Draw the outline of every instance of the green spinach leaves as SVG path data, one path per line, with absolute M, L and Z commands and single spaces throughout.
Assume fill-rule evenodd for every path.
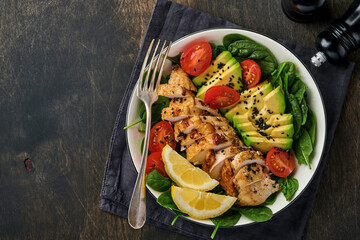
M 169 98 L 167 98 L 163 96 L 159 96 L 157 101 L 152 105 L 151 114 L 151 125 L 153 125 L 158 122 L 161 118 L 161 115 L 162 109 L 168 107 L 170 102 Z M 126 129 L 137 124 L 141 122 L 146 123 L 146 112 L 145 105 L 142 103 L 139 111 L 140 115 L 140 120 L 137 121 L 123 128 L 124 129 Z
M 289 201 L 294 195 L 297 190 L 298 190 L 299 184 L 297 179 L 289 176 L 285 178 L 279 178 L 278 180 L 279 186 L 280 184 L 281 191 L 284 195 L 286 199 L 287 200 Z
M 153 170 L 147 175 L 146 179 L 146 183 L 152 188 L 157 191 L 162 192 L 166 191 L 171 187 L 172 183 L 172 181 L 168 178 L 163 176 L 155 170 Z
M 316 118 L 313 112 L 306 102 L 306 85 L 301 81 L 300 76 L 296 75 L 296 66 L 291 62 L 282 62 L 272 74 L 268 81 L 275 87 L 280 86 L 285 94 L 286 102 L 286 112 L 293 114 L 294 138 L 293 148 L 299 164 L 307 164 L 311 170 L 310 157 L 315 143 L 316 125 Z
M 220 226 L 224 227 L 228 227 L 233 226 L 238 222 L 241 216 L 240 212 L 239 211 L 235 211 L 230 209 L 223 214 L 217 217 L 210 219 L 214 224 L 215 226 L 215 228 L 212 233 L 211 238 L 212 239 L 214 238 L 217 231 Z
M 270 75 L 276 68 L 278 64 L 276 59 L 270 51 L 264 46 L 252 40 L 251 39 L 240 34 L 228 34 L 223 39 L 223 44 L 226 49 L 232 53 L 233 57 L 235 57 L 238 62 L 241 62 L 248 59 L 251 59 L 257 62 L 261 68 L 262 76 Z

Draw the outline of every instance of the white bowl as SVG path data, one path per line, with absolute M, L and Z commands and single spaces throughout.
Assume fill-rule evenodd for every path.
M 277 198 L 274 204 L 268 206 L 275 214 L 284 209 L 297 199 L 310 183 L 319 165 L 324 147 L 326 131 L 326 119 L 323 101 L 317 85 L 308 70 L 300 60 L 288 49 L 274 40 L 268 37 L 258 33 L 246 30 L 232 29 L 212 29 L 190 34 L 174 42 L 168 56 L 174 56 L 183 51 L 192 44 L 202 41 L 212 42 L 217 44 L 222 45 L 222 40 L 225 35 L 232 33 L 238 33 L 244 35 L 265 46 L 269 49 L 280 63 L 284 61 L 292 61 L 298 68 L 298 74 L 301 75 L 301 80 L 307 85 L 307 99 L 317 118 L 316 135 L 314 150 L 311 156 L 311 171 L 307 165 L 296 165 L 294 176 L 299 181 L 299 188 L 292 199 L 293 200 L 287 201 L 282 193 L 278 194 Z M 138 132 L 138 126 L 128 129 L 127 139 L 132 159 L 135 167 L 138 171 L 140 167 L 141 155 L 140 150 L 140 146 L 143 134 Z M 133 91 L 129 104 L 127 114 L 127 125 L 139 119 L 139 110 L 141 102 L 136 96 Z M 215 225 L 209 220 L 197 220 L 190 217 L 186 218 L 195 222 L 207 225 Z M 242 216 L 236 226 L 245 225 L 254 222 Z M 164 72 L 164 76 L 170 73 L 171 64 L 168 60 Z M 161 193 L 149 188 L 148 188 L 153 195 L 157 198 Z

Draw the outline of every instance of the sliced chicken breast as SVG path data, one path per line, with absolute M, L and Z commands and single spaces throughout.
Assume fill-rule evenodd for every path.
M 221 173 L 221 169 L 223 168 L 225 160 L 233 158 L 234 156 L 240 152 L 240 148 L 239 147 L 231 146 L 230 147 L 220 150 L 215 153 L 215 162 L 211 166 L 209 171 L 209 175 L 213 178 L 217 180 L 221 179 L 220 178 Z
M 206 156 L 204 162 L 202 164 L 202 170 L 208 173 L 209 173 L 211 167 L 214 163 L 216 161 L 215 156 L 215 151 L 213 150 L 209 150 L 206 154 Z
M 216 131 L 213 125 L 209 123 L 202 123 L 195 128 L 188 134 L 185 134 L 182 140 L 180 140 L 180 144 L 183 146 L 188 146 L 192 144 L 197 140 L 202 138 Z
M 171 75 L 170 73 L 170 78 L 168 82 L 168 84 L 172 85 L 176 85 L 181 86 L 186 89 L 190 91 L 197 91 L 197 89 L 188 75 L 179 65 L 173 65 L 172 68 Z
M 199 118 L 203 121 L 201 122 L 206 122 L 210 123 L 215 126 L 218 127 L 226 126 L 229 125 L 229 124 L 226 118 L 222 117 L 210 116 L 202 116 Z
M 227 195 L 235 197 L 238 195 L 237 191 L 234 185 L 232 180 L 234 175 L 233 172 L 230 161 L 227 158 L 224 162 L 224 165 L 221 170 L 220 180 L 219 182 L 221 186 L 226 192 Z
M 162 119 L 167 121 L 176 122 L 191 116 L 191 112 L 189 106 L 194 106 L 194 98 L 192 97 L 186 97 L 184 98 L 175 98 L 171 100 L 168 108 L 164 108 L 162 111 Z
M 181 86 L 177 85 L 165 84 L 160 84 L 157 89 L 158 96 L 159 95 L 164 96 L 170 98 L 176 98 L 193 97 L 195 96 L 194 93 Z
M 191 145 L 186 149 L 186 152 L 188 161 L 192 162 L 195 164 L 202 164 L 205 159 L 207 151 L 212 150 L 216 151 L 219 150 L 223 149 L 230 146 L 231 143 L 224 137 L 216 133 L 212 133 L 203 138 L 197 140 Z
M 237 204 L 241 206 L 255 206 L 263 203 L 270 195 L 279 190 L 279 185 L 275 181 L 271 179 L 265 167 L 266 163 L 262 157 L 261 153 L 253 151 L 245 151 L 236 155 L 234 159 L 231 163 L 234 173 L 233 182 L 235 187 L 238 192 L 237 196 L 238 200 Z
M 220 110 L 214 109 L 206 105 L 202 99 L 196 98 L 195 99 L 195 107 L 208 112 L 212 115 L 215 116 L 221 116 L 221 115 L 219 111 Z
M 188 117 L 175 123 L 174 125 L 174 129 L 176 141 L 181 141 L 179 140 L 183 139 L 184 135 L 188 134 L 195 128 L 199 126 L 202 122 L 199 116 L 190 116 Z

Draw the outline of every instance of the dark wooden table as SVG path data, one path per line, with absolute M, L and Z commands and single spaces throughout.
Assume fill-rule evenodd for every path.
M 101 211 L 98 206 L 100 189 L 112 130 L 118 108 L 154 6 L 155 1 L 125 0 L 2 0 L 0 4 L 0 187 L 0 239 L 190 239 L 181 235 L 149 225 L 139 230 L 132 230 L 126 220 Z M 304 233 L 303 239 L 354 239 L 360 236 L 360 199 L 359 195 L 360 169 L 359 159 L 360 81 L 360 51 L 349 56 L 356 64 L 346 99 L 316 200 Z M 328 17 L 310 24 L 297 24 L 287 19 L 282 12 L 279 1 L 227 0 L 175 0 L 180 3 L 226 19 L 245 27 L 309 47 L 314 47 L 315 36 L 346 10 L 352 0 L 328 0 Z M 36 170 L 30 175 L 25 169 L 24 161 L 30 156 Z

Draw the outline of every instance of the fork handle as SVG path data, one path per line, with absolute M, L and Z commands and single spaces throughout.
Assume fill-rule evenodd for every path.
M 146 218 L 146 202 L 145 179 L 145 174 L 147 158 L 148 153 L 149 137 L 151 126 L 151 105 L 144 101 L 145 106 L 146 110 L 146 125 L 144 142 L 142 156 L 140 169 L 138 174 L 132 196 L 129 207 L 128 214 L 128 221 L 131 227 L 135 229 L 139 229 L 145 224 Z

